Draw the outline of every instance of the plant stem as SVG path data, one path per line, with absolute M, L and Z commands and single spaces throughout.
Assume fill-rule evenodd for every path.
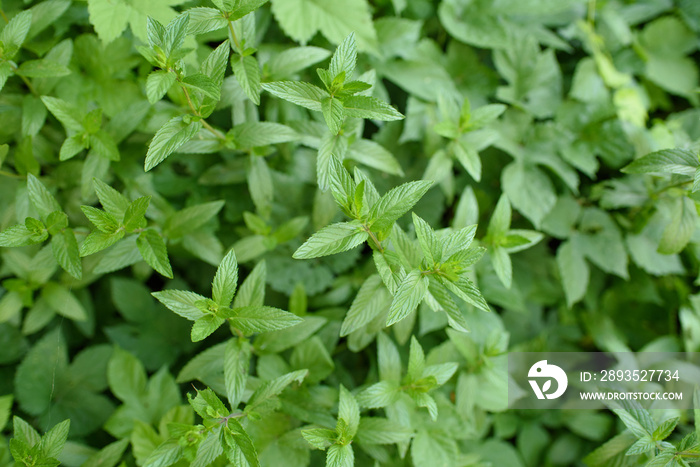
M 227 18 L 228 26 L 229 31 L 235 46 L 235 51 L 241 55 L 243 51 L 242 51 L 240 43 L 236 35 L 231 21 Z
M 379 241 L 375 235 L 369 228 L 367 225 L 362 225 L 363 229 L 368 233 L 370 238 L 377 249 L 380 253 L 384 253 L 384 249 Z
M 214 128 L 207 122 L 203 119 L 200 120 L 200 121 L 204 127 L 217 137 L 219 139 L 223 141 L 227 140 L 226 139 L 225 135 Z
M 200 117 L 200 121 L 205 128 L 211 132 L 214 136 L 223 141 L 227 140 L 226 139 L 225 135 L 211 126 L 205 119 L 201 118 L 201 114 L 196 110 L 192 101 L 189 93 L 186 87 L 181 84 L 181 86 L 185 95 L 190 109 L 192 113 L 196 116 Z
M 9 177 L 14 178 L 22 179 L 26 178 L 26 177 L 19 174 L 13 174 L 13 173 L 2 170 L 0 170 L 0 175 Z
M 39 95 L 29 80 L 25 77 L 19 74 L 17 74 L 22 80 L 25 84 L 31 93 L 36 96 L 40 96 Z M 16 73 L 18 70 L 17 66 L 11 65 L 12 70 Z
M 595 20 L 596 0 L 589 0 L 588 7 L 588 13 L 587 20 L 591 26 L 594 26 L 595 22 Z
M 7 23 L 9 23 L 9 20 L 5 13 L 3 9 L 0 8 L 0 16 L 2 16 L 3 20 Z

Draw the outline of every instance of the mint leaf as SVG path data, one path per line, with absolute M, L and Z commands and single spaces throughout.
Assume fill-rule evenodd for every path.
M 230 62 L 235 76 L 246 95 L 254 104 L 259 105 L 260 101 L 261 78 L 259 66 L 256 58 L 250 55 L 246 56 L 235 55 Z M 264 88 L 271 92 L 268 88 Z
M 169 278 L 173 278 L 173 272 L 167 254 L 167 249 L 162 237 L 159 233 L 152 229 L 147 229 L 140 233 L 137 240 L 137 245 L 143 259 L 154 269 L 162 275 Z
M 222 307 L 228 307 L 231 303 L 235 294 L 238 280 L 238 266 L 234 250 L 230 250 L 228 254 L 223 259 L 216 272 L 212 285 L 213 300 Z
M 428 287 L 428 278 L 421 273 L 421 271 L 416 269 L 409 272 L 399 285 L 392 302 L 387 320 L 387 326 L 390 326 L 404 319 L 416 309 L 427 293 Z
M 412 208 L 423 196 L 429 189 L 432 185 L 432 181 L 416 181 L 406 183 L 392 189 L 379 199 L 370 210 L 368 217 L 370 220 L 370 226 L 373 231 L 383 232 L 388 231 L 397 220 Z
M 296 251 L 293 256 L 296 259 L 307 259 L 325 256 L 349 250 L 356 247 L 365 241 L 370 236 L 367 232 L 363 230 L 359 224 L 355 223 L 342 222 L 325 227 L 318 231 L 301 246 Z
M 279 82 L 263 83 L 262 88 L 277 97 L 314 111 L 322 111 L 322 107 L 321 102 L 330 95 L 327 92 L 313 85 L 304 82 L 290 81 L 277 81 Z
M 187 123 L 183 122 L 183 117 L 175 117 L 170 120 L 161 128 L 156 133 L 148 148 L 145 161 L 145 170 L 149 171 L 164 160 L 171 154 L 186 142 L 192 139 L 201 128 L 202 124 L 198 121 L 194 121 Z
M 302 319 L 288 312 L 276 308 L 265 306 L 246 306 L 244 307 L 236 308 L 222 312 L 221 316 L 229 321 L 232 326 L 240 330 L 246 334 L 251 334 L 278 330 L 287 328 L 293 326 L 302 322 Z
M 78 244 L 75 235 L 71 229 L 67 228 L 52 236 L 51 245 L 54 256 L 59 265 L 72 276 L 77 279 L 82 279 L 82 264 Z

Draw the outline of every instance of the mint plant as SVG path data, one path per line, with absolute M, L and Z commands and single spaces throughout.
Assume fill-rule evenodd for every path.
M 661 411 L 630 403 L 594 411 L 509 411 L 509 351 L 616 351 L 695 352 L 700 348 L 700 302 L 696 290 L 700 254 L 697 231 L 700 178 L 697 56 L 700 15 L 693 1 L 660 2 L 403 0 L 148 0 L 5 0 L 0 7 L 0 356 L 0 465 L 277 466 L 591 466 L 691 465 L 697 460 L 696 411 Z

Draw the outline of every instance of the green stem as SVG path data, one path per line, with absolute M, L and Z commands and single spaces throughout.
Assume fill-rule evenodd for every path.
M 229 31 L 235 46 L 234 50 L 241 55 L 243 51 L 242 51 L 240 43 L 236 35 L 231 21 L 227 17 L 228 27 Z
M 376 248 L 380 253 L 384 253 L 384 249 L 378 239 L 372 231 L 371 231 L 367 225 L 362 225 L 363 229 L 367 232 L 369 236 Z
M 588 7 L 588 13 L 587 20 L 591 26 L 594 26 L 595 22 L 595 20 L 596 0 L 589 0 Z
M 18 69 L 19 68 L 11 64 L 11 69 L 20 77 L 27 87 L 32 94 L 38 97 L 39 95 L 29 80 L 25 77 L 20 74 L 17 74 Z
M 3 9 L 0 8 L 0 16 L 2 16 L 3 20 L 7 23 L 9 23 L 9 20 L 5 13 Z
M 23 179 L 27 177 L 17 174 L 13 174 L 13 173 L 2 170 L 0 170 L 0 175 L 9 177 L 14 178 Z
M 211 126 L 205 119 L 201 118 L 201 114 L 196 110 L 192 101 L 189 93 L 186 87 L 180 83 L 188 103 L 188 105 L 191 111 L 195 116 L 200 117 L 200 121 L 204 127 L 208 130 L 217 138 L 223 141 L 227 141 L 225 135 Z

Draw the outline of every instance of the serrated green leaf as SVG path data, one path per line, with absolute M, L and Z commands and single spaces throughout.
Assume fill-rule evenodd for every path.
M 231 325 L 236 328 L 247 334 L 259 333 L 279 330 L 294 326 L 302 322 L 302 319 L 293 314 L 276 308 L 265 306 L 246 306 L 223 311 L 219 315 L 224 318 L 228 319 Z
M 345 118 L 343 104 L 336 98 L 328 97 L 330 98 L 324 98 L 321 103 L 322 110 L 326 123 L 332 134 L 337 135 L 340 131 L 344 122 Z
M 146 83 L 146 94 L 149 101 L 152 104 L 162 99 L 175 82 L 178 76 L 173 72 L 162 70 L 158 70 L 149 74 Z
M 343 105 L 347 116 L 357 118 L 364 118 L 385 121 L 391 121 L 400 120 L 406 118 L 392 106 L 376 98 L 369 96 L 354 96 L 348 98 L 343 101 Z
M 172 278 L 173 274 L 171 266 L 168 258 L 166 245 L 159 233 L 152 229 L 147 229 L 140 233 L 137 240 L 137 245 L 142 257 L 152 268 L 165 277 Z
M 636 160 L 621 170 L 626 173 L 664 173 L 685 175 L 694 177 L 697 168 L 700 164 L 697 154 L 685 149 L 668 149 L 648 154 Z
M 149 171 L 164 160 L 182 145 L 193 138 L 201 128 L 202 124 L 198 121 L 193 121 L 189 123 L 185 123 L 182 117 L 174 117 L 158 130 L 150 144 L 146 155 L 145 164 L 145 170 Z
M 195 321 L 205 315 L 194 303 L 206 300 L 206 297 L 190 291 L 174 290 L 162 290 L 164 291 L 154 292 L 152 294 L 155 298 L 172 311 L 188 320 Z
M 259 64 L 256 58 L 250 55 L 246 56 L 235 55 L 230 62 L 235 76 L 246 95 L 255 105 L 260 105 L 260 100 L 261 81 Z
M 171 215 L 167 218 L 163 227 L 163 234 L 169 238 L 178 238 L 196 230 L 213 218 L 220 212 L 224 205 L 224 201 L 213 201 L 210 202 L 187 207 Z
M 349 250 L 356 247 L 365 241 L 370 236 L 367 232 L 361 229 L 359 225 L 355 223 L 342 222 L 330 225 L 323 228 L 317 232 L 295 251 L 293 257 L 296 259 L 307 259 L 330 255 Z
M 75 235 L 71 228 L 67 228 L 62 231 L 52 236 L 51 245 L 54 256 L 59 265 L 72 276 L 78 279 L 82 279 L 82 264 L 79 249 Z
M 216 272 L 212 285 L 212 297 L 217 304 L 223 307 L 228 307 L 231 303 L 235 294 L 238 280 L 238 266 L 234 250 L 230 250 L 221 262 Z
M 293 81 L 277 81 L 279 82 L 263 83 L 261 88 L 275 96 L 314 111 L 322 111 L 321 101 L 330 96 L 327 92 L 309 83 Z
M 428 288 L 428 278 L 422 274 L 420 270 L 411 270 L 399 285 L 391 305 L 387 321 L 387 327 L 402 320 L 415 310 L 426 295 Z
M 219 10 L 213 8 L 203 7 L 196 7 L 187 10 L 189 15 L 188 33 L 196 35 L 203 34 L 221 29 L 227 27 L 227 21 Z

